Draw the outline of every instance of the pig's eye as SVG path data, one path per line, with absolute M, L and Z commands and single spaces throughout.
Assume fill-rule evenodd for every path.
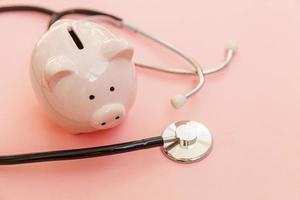
M 116 89 L 112 86 L 110 88 L 111 93 L 112 92 Z
M 91 100 L 95 99 L 95 96 L 94 95 L 90 95 L 89 98 Z

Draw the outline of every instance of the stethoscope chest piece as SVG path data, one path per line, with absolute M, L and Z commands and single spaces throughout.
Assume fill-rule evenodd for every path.
M 200 123 L 195 121 L 179 121 L 172 124 L 166 128 L 162 135 L 164 142 L 162 149 L 166 156 L 171 159 L 178 162 L 185 163 L 189 163 L 200 160 L 209 154 L 213 143 L 212 136 L 210 132 L 207 127 Z

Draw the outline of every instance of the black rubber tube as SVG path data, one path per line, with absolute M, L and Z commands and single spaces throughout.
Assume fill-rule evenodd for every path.
M 7 12 L 23 12 L 27 11 L 30 12 L 36 12 L 44 14 L 51 16 L 51 19 L 49 23 L 49 27 L 58 20 L 67 15 L 76 14 L 92 16 L 93 15 L 98 15 L 105 16 L 118 21 L 122 21 L 122 19 L 121 18 L 111 14 L 99 11 L 88 9 L 82 9 L 78 8 L 74 9 L 70 9 L 59 12 L 57 12 L 53 10 L 41 7 L 36 6 L 18 5 L 16 6 L 8 6 L 0 7 L 0 13 Z
M 19 6 L 8 6 L 0 7 L 0 13 L 7 12 L 16 12 L 25 11 L 36 12 L 44 14 L 51 16 L 57 12 L 54 11 L 46 8 L 35 6 L 31 6 L 21 5 Z
M 154 137 L 145 139 L 128 142 L 123 143 L 104 146 L 86 148 L 65 150 L 42 152 L 22 154 L 4 156 L 0 156 L 0 165 L 15 165 L 20 164 L 40 162 L 55 161 L 69 160 L 89 158 L 93 157 L 97 157 L 111 155 L 123 153 L 156 147 L 163 146 L 163 138 L 160 136 Z
M 49 27 L 58 20 L 67 15 L 75 14 L 88 15 L 88 16 L 97 15 L 105 16 L 110 18 L 121 22 L 122 20 L 121 18 L 114 15 L 103 12 L 98 11 L 94 10 L 86 9 L 70 9 L 60 12 L 58 12 L 53 15 L 52 14 L 52 18 L 49 24 Z

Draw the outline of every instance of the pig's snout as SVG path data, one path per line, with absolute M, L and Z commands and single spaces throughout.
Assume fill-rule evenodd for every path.
M 123 118 L 125 114 L 125 107 L 121 104 L 108 104 L 103 106 L 92 115 L 90 123 L 91 123 L 91 126 L 97 129 L 104 129 L 113 127 L 119 124 Z

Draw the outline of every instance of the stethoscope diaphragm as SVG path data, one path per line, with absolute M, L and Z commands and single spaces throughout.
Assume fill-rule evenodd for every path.
M 180 121 L 170 124 L 165 130 L 162 135 L 164 142 L 162 149 L 166 156 L 171 159 L 178 162 L 185 163 L 190 163 L 201 159 L 208 155 L 212 147 L 213 143 L 212 135 L 211 134 L 207 127 L 200 123 L 195 121 Z

